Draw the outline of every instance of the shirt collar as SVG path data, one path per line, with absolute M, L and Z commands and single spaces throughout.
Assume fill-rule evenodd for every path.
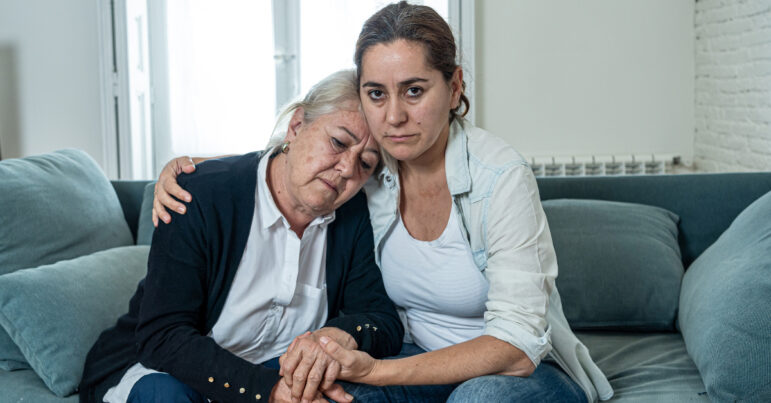
M 471 188 L 471 179 L 469 167 L 467 144 L 468 138 L 464 128 L 465 120 L 462 122 L 456 119 L 450 124 L 450 131 L 447 145 L 445 153 L 445 167 L 448 185 L 450 192 L 453 196 L 463 193 L 469 192 Z
M 256 201 L 261 219 L 262 227 L 266 229 L 281 221 L 288 229 L 290 226 L 288 222 L 276 205 L 267 183 L 267 168 L 270 160 L 270 156 L 276 151 L 277 147 L 267 151 L 260 160 L 257 170 L 257 188 Z M 315 226 L 325 226 L 335 220 L 335 213 L 334 211 L 329 214 L 316 217 L 309 223 L 308 228 Z

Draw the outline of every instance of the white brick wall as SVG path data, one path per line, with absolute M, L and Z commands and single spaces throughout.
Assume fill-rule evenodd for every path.
M 771 0 L 695 0 L 695 17 L 696 50 L 695 59 L 695 117 L 694 162 L 698 171 L 744 171 L 771 170 Z

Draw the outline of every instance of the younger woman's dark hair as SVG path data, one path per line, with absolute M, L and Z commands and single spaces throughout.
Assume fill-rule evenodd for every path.
M 442 73 L 445 80 L 449 83 L 458 65 L 456 61 L 456 46 L 451 29 L 444 19 L 434 10 L 427 6 L 409 4 L 405 0 L 386 6 L 371 16 L 364 24 L 357 41 L 354 59 L 357 70 L 357 76 L 360 81 L 362 70 L 362 58 L 367 49 L 375 45 L 383 43 L 388 44 L 400 39 L 421 43 L 424 48 L 428 65 Z M 458 117 L 465 116 L 469 109 L 470 103 L 465 94 L 465 81 L 463 81 L 460 99 L 461 103 L 454 109 L 450 111 L 450 121 Z

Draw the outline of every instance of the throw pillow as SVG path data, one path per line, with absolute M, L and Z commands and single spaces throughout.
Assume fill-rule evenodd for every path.
M 683 268 L 678 241 L 678 216 L 665 209 L 639 204 L 594 200 L 561 199 L 544 201 L 543 205 L 551 231 L 559 265 L 559 274 L 556 281 L 565 315 L 573 329 L 599 329 L 674 330 Z
M 699 370 L 711 400 L 718 402 L 729 401 L 771 401 L 771 191 L 757 200 L 740 213 L 730 226 L 688 269 L 683 280 L 679 314 L 680 327 L 689 353 Z
M 140 280 L 145 276 L 149 251 L 149 246 L 127 246 L 108 250 L 42 267 L 17 271 L 0 277 L 0 324 L 8 333 L 23 353 L 27 361 L 48 387 L 58 396 L 67 396 L 75 391 L 79 383 L 87 353 L 103 330 L 115 324 L 116 320 L 128 310 L 128 303 Z
M 116 195 L 110 183 L 93 159 L 84 152 L 77 150 L 62 150 L 50 154 L 0 161 L 0 206 L 4 206 L 0 212 L 0 275 L 24 268 L 37 266 L 75 257 L 118 246 L 133 244 L 132 237 Z M 0 329 L 0 368 L 9 370 L 26 367 L 19 350 Z

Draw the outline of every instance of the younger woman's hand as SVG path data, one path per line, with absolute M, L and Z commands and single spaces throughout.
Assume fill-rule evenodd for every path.
M 155 185 L 152 215 L 153 224 L 157 228 L 159 219 L 167 224 L 171 222 L 171 217 L 165 208 L 169 208 L 181 214 L 185 214 L 186 208 L 184 204 L 176 200 L 178 199 L 189 203 L 192 199 L 192 196 L 178 185 L 177 178 L 181 173 L 191 173 L 195 171 L 195 165 L 193 161 L 190 157 L 185 156 L 176 158 L 166 164 L 160 174 L 159 179 Z
M 328 392 L 339 386 L 334 383 L 340 370 L 340 364 L 329 357 L 322 349 L 318 339 L 323 336 L 336 340 L 347 347 L 355 349 L 357 346 L 355 341 L 351 335 L 337 328 L 325 327 L 312 332 L 307 332 L 295 338 L 285 354 L 279 358 L 281 368 L 279 373 L 290 388 L 294 399 L 306 401 L 311 399 L 318 389 L 329 396 Z M 352 399 L 334 399 L 341 402 L 347 402 Z
M 341 367 L 337 379 L 360 383 L 365 383 L 375 385 L 379 385 L 375 376 L 376 370 L 380 361 L 375 359 L 367 353 L 357 350 L 348 349 L 342 346 L 334 340 L 326 336 L 322 336 L 319 341 L 323 349 L 331 358 L 340 363 Z

